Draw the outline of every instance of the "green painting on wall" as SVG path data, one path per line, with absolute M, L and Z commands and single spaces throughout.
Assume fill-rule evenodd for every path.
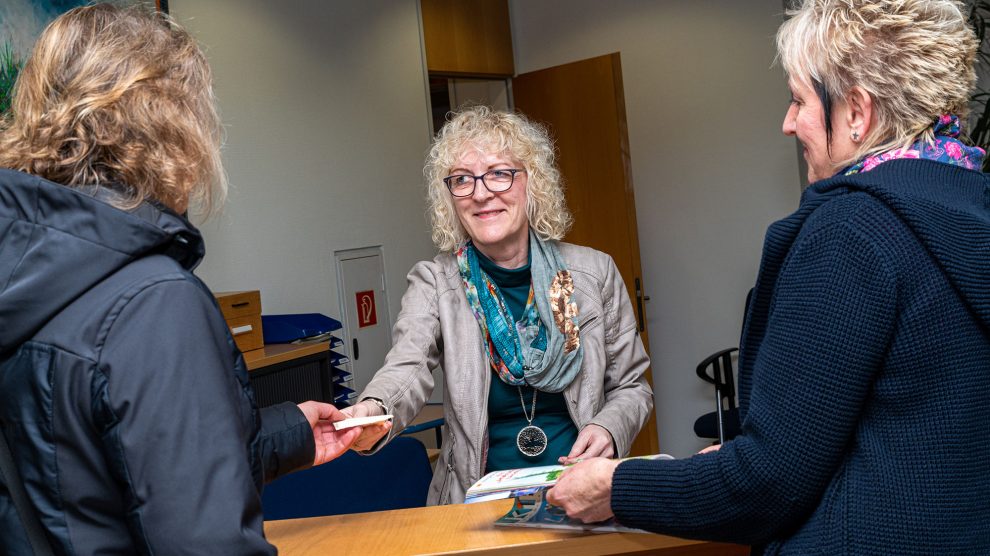
M 30 52 L 36 39 L 47 25 L 60 14 L 75 7 L 86 4 L 86 0 L 4 0 L 0 5 L 0 113 L 9 110 L 11 89 L 19 71 Z
M 62 13 L 76 7 L 88 4 L 88 0 L 1 0 L 0 5 L 0 113 L 6 112 L 10 106 L 10 95 L 18 73 L 30 53 L 35 41 L 47 25 Z M 110 3 L 122 5 L 137 3 L 133 0 L 115 0 Z M 154 2 L 162 11 L 167 11 L 166 2 Z

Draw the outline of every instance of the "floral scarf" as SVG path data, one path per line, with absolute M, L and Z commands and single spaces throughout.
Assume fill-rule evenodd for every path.
M 930 142 L 919 140 L 907 148 L 899 148 L 881 153 L 868 156 L 859 162 L 847 168 L 839 173 L 847 175 L 870 171 L 878 165 L 886 161 L 905 158 L 934 160 L 940 162 L 978 171 L 982 168 L 983 160 L 986 155 L 985 151 L 978 147 L 970 147 L 959 141 L 960 128 L 958 115 L 944 114 L 937 119 L 932 128 L 935 136 L 934 141 Z
M 526 306 L 520 319 L 514 322 L 503 295 L 487 274 L 481 269 L 476 250 L 470 240 L 455 252 L 468 303 L 479 325 L 491 367 L 505 384 L 520 386 L 527 384 L 540 390 L 555 393 L 563 391 L 579 373 L 583 358 L 577 326 L 578 307 L 571 300 L 574 288 L 570 274 L 553 241 L 541 241 L 531 230 L 530 235 L 530 248 L 532 281 Z

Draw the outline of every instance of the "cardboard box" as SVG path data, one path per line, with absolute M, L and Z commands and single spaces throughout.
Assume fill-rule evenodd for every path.
M 237 346 L 243 352 L 262 348 L 264 344 L 261 317 L 260 290 L 250 291 L 222 292 L 214 293 Z

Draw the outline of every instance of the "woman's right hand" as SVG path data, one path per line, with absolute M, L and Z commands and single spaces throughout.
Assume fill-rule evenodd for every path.
M 697 453 L 698 455 L 703 454 L 719 450 L 722 446 L 721 444 L 715 444 L 704 448 Z
M 362 451 L 366 451 L 371 449 L 391 428 L 391 421 L 385 421 L 385 422 L 364 426 L 360 434 L 351 446 L 351 450 Z M 369 400 L 366 400 L 340 411 L 349 418 L 372 416 L 377 416 L 383 414 L 381 407 L 376 403 Z

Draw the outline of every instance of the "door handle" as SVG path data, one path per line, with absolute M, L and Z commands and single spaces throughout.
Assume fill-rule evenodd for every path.
M 352 354 L 353 358 L 355 361 L 359 359 L 359 346 L 358 341 L 356 338 L 352 338 Z
M 634 281 L 638 323 L 640 332 L 645 332 L 645 322 L 643 312 L 643 296 L 640 278 L 636 277 Z

